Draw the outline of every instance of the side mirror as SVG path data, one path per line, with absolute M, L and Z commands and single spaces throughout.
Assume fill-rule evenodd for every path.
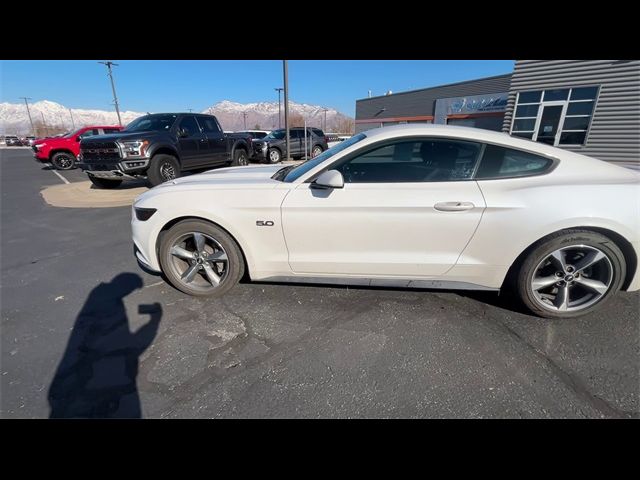
M 335 170 L 329 170 L 322 173 L 311 185 L 312 188 L 329 189 L 338 189 L 344 187 L 344 180 L 342 175 L 339 171 Z
M 77 136 L 75 139 L 76 142 L 80 142 L 82 139 L 82 137 L 81 136 Z
M 178 135 L 180 138 L 184 138 L 190 136 L 190 133 L 188 129 L 184 128 L 180 128 L 178 131 Z

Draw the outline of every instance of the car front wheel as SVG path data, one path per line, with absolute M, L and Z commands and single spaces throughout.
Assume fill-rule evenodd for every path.
M 549 318 L 571 318 L 586 314 L 604 305 L 620 288 L 625 277 L 626 267 L 623 253 L 612 240 L 601 234 L 584 230 L 566 230 L 548 238 L 532 250 L 523 262 L 517 277 L 517 292 L 526 307 L 539 316 Z
M 268 150 L 267 159 L 268 163 L 275 164 L 280 162 L 281 160 L 281 154 L 279 150 L 275 148 L 272 148 Z
M 166 154 L 156 154 L 151 160 L 147 174 L 148 180 L 151 186 L 156 186 L 167 181 L 169 181 L 179 177 L 181 173 L 180 165 L 178 161 L 174 156 Z
M 160 264 L 163 272 L 170 283 L 179 290 L 192 296 L 221 296 L 237 284 L 244 272 L 244 264 L 242 254 L 234 239 L 222 229 L 205 221 L 186 220 L 178 223 L 165 233 L 160 241 L 159 256 Z
M 64 152 L 60 152 L 53 155 L 51 159 L 51 162 L 56 169 L 61 170 L 69 170 L 75 167 L 75 160 L 76 162 L 75 156 L 70 153 Z

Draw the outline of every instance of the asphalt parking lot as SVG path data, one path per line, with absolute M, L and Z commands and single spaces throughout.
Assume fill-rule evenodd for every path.
M 519 311 L 509 300 L 495 294 L 243 283 L 223 298 L 203 300 L 188 297 L 139 268 L 133 256 L 130 234 L 130 207 L 98 208 L 60 208 L 45 204 L 40 190 L 64 182 L 52 171 L 34 162 L 29 149 L 0 149 L 1 225 L 1 417 L 8 418 L 87 416 L 166 418 L 289 417 L 376 417 L 621 418 L 640 416 L 640 294 L 621 293 L 603 311 L 574 320 L 556 321 L 540 319 Z M 69 183 L 87 180 L 78 170 L 60 173 Z

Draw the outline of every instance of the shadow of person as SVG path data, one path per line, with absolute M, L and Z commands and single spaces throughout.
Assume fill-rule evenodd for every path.
M 141 418 L 141 410 L 136 381 L 138 372 L 139 357 L 155 338 L 163 311 L 159 303 L 139 306 L 139 313 L 149 314 L 151 319 L 134 333 L 130 331 L 123 298 L 135 290 L 142 287 L 142 277 L 132 273 L 121 273 L 114 277 L 110 283 L 102 283 L 92 290 L 77 317 L 62 359 L 59 364 L 49 390 L 50 418 Z

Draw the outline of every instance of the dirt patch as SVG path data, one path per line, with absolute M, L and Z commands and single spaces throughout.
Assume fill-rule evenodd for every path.
M 41 191 L 41 195 L 48 204 L 56 207 L 79 208 L 105 208 L 126 206 L 131 205 L 136 197 L 149 189 L 143 182 L 125 182 L 118 188 L 112 190 L 93 188 L 93 184 L 89 181 L 50 186 Z

